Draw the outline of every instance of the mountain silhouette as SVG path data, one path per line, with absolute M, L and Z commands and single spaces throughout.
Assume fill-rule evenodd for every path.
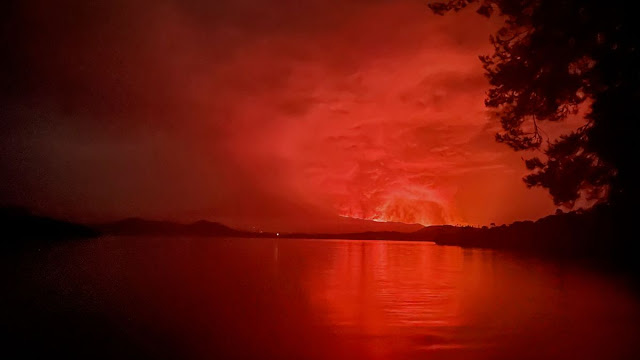
M 86 238 L 101 235 L 124 236 L 155 236 L 159 237 L 176 236 L 277 238 L 422 241 L 433 242 L 438 245 L 449 245 L 465 247 L 498 249 L 546 256 L 600 260 L 624 266 L 636 266 L 625 243 L 629 237 L 626 228 L 618 226 L 617 213 L 611 206 L 601 205 L 588 210 L 564 213 L 560 212 L 534 221 L 520 221 L 507 225 L 484 227 L 442 225 L 430 226 L 411 232 L 387 231 L 375 231 L 336 233 L 292 233 L 256 232 L 237 230 L 220 223 L 202 220 L 187 224 L 134 218 L 89 226 L 32 214 L 28 210 L 12 207 L 0 209 L 0 224 L 7 235 L 0 244 L 5 247 L 12 247 L 77 238 Z
M 149 220 L 138 218 L 130 218 L 110 223 L 100 224 L 94 226 L 97 230 L 106 235 L 124 235 L 128 236 L 143 235 L 166 236 L 230 236 L 234 237 L 251 236 L 252 233 L 236 230 L 216 222 L 212 222 L 203 220 L 188 224 L 184 224 L 166 221 L 161 221 Z
M 84 238 L 99 236 L 99 232 L 92 228 L 87 226 L 49 217 L 32 214 L 30 211 L 19 207 L 4 207 L 0 209 L 0 225 L 4 235 L 0 245 L 4 247 L 13 247 L 35 243 L 39 243 L 55 241 L 61 239 Z

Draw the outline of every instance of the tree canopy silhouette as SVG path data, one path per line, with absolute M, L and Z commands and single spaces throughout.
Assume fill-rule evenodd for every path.
M 480 58 L 491 86 L 485 102 L 499 117 L 503 129 L 496 136 L 496 140 L 506 144 L 516 150 L 540 150 L 544 155 L 526 160 L 526 167 L 532 172 L 523 179 L 529 187 L 540 186 L 548 189 L 556 204 L 573 207 L 577 199 L 582 198 L 619 203 L 635 197 L 637 178 L 632 147 L 636 137 L 635 125 L 639 118 L 640 47 L 638 35 L 640 26 L 632 2 L 621 0 L 451 0 L 429 4 L 432 11 L 439 15 L 477 5 L 477 12 L 485 17 L 496 16 L 504 17 L 504 25 L 489 38 L 494 47 L 494 53 Z M 540 125 L 544 122 L 557 122 L 577 113 L 580 108 L 586 109 L 586 125 L 555 140 L 546 139 Z

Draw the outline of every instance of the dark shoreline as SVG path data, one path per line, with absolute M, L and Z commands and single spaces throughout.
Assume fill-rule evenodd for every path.
M 630 226 L 621 221 L 619 212 L 608 206 L 598 206 L 589 210 L 555 214 L 533 221 L 521 221 L 506 225 L 487 227 L 461 227 L 448 225 L 430 226 L 414 232 L 375 231 L 352 233 L 290 233 L 252 232 L 233 229 L 222 224 L 202 220 L 191 224 L 184 224 L 133 218 L 111 223 L 94 225 L 84 225 L 33 215 L 27 211 L 13 208 L 2 209 L 0 222 L 8 235 L 1 245 L 5 248 L 19 248 L 36 244 L 52 243 L 72 239 L 92 238 L 102 235 L 125 236 L 157 236 L 162 237 L 177 236 L 226 237 L 251 238 L 282 238 L 421 241 L 433 242 L 439 245 L 449 245 L 470 248 L 496 249 L 547 257 L 566 259 L 593 260 L 635 270 L 637 266 L 630 251 L 631 245 Z

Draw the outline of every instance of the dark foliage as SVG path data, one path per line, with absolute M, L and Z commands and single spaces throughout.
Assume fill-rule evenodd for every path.
M 632 147 L 635 136 L 635 123 L 639 118 L 640 83 L 639 22 L 635 19 L 634 2 L 619 0 L 606 1 L 592 0 L 449 0 L 428 5 L 437 14 L 460 10 L 468 6 L 477 6 L 477 12 L 484 16 L 502 16 L 505 24 L 490 39 L 495 51 L 492 55 L 479 56 L 491 86 L 485 102 L 488 107 L 496 109 L 503 129 L 495 139 L 517 150 L 540 150 L 543 155 L 526 161 L 527 168 L 533 172 L 524 179 L 528 186 L 539 186 L 549 189 L 556 204 L 571 207 L 580 196 L 616 204 L 626 202 L 635 197 L 637 178 L 633 168 L 635 163 Z M 586 125 L 554 141 L 549 141 L 541 127 L 542 122 L 562 121 L 582 108 L 586 110 Z

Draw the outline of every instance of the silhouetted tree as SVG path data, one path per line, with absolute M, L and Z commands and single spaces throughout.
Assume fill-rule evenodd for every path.
M 505 24 L 489 38 L 494 47 L 494 54 L 480 57 L 491 86 L 485 102 L 488 107 L 495 109 L 503 129 L 496 136 L 496 141 L 505 143 L 516 150 L 538 149 L 545 155 L 526 160 L 526 167 L 532 172 L 523 179 L 529 187 L 540 186 L 549 190 L 556 204 L 571 207 L 579 197 L 619 203 L 635 197 L 637 184 L 636 163 L 633 151 L 637 136 L 635 125 L 639 118 L 640 46 L 638 14 L 634 7 L 635 2 L 623 0 L 451 0 L 429 4 L 430 8 L 437 14 L 460 10 L 468 6 L 477 6 L 477 12 L 484 16 L 502 16 Z M 586 125 L 553 141 L 547 139 L 540 125 L 544 121 L 555 122 L 577 113 L 581 106 L 586 110 Z

